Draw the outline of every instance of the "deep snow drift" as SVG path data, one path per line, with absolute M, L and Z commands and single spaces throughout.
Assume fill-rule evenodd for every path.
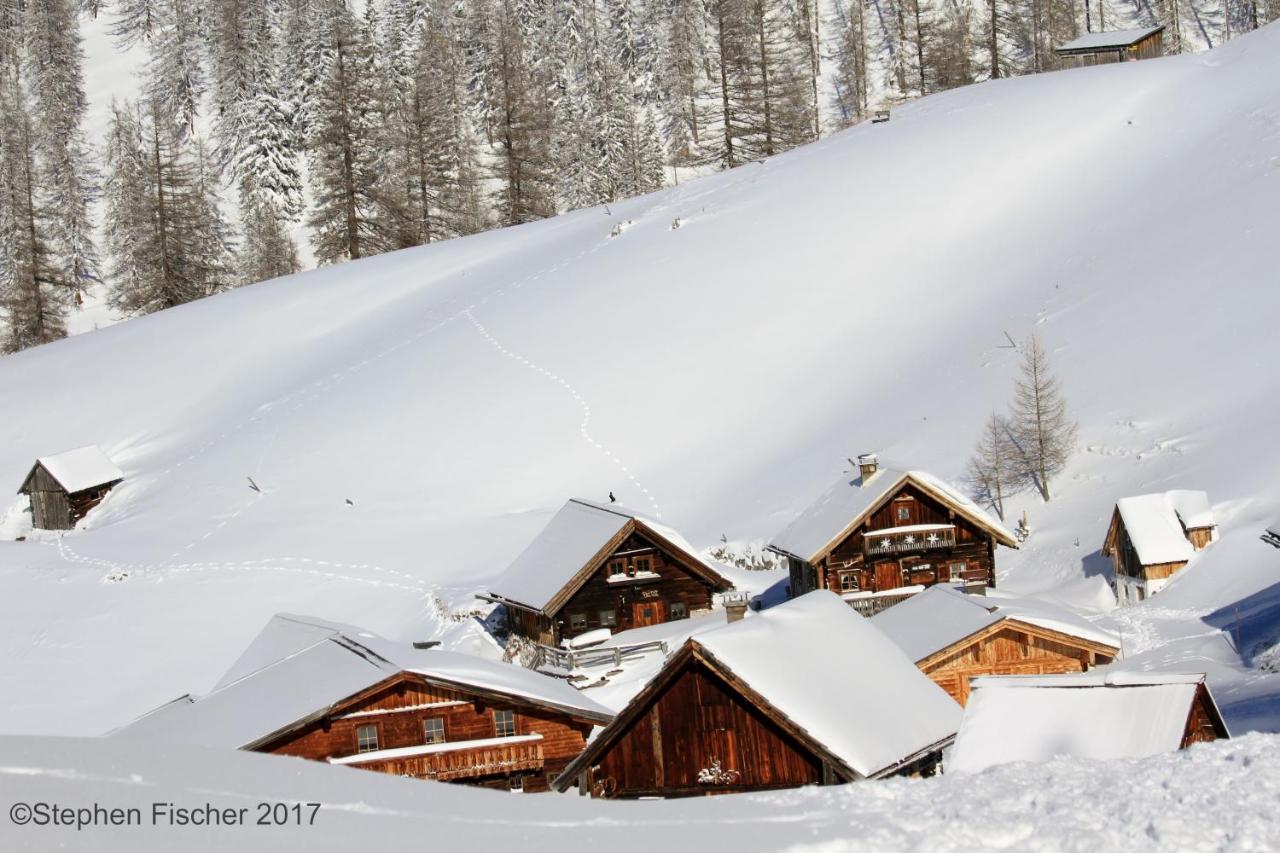
M 1099 619 L 1123 636 L 1130 665 L 1208 671 L 1232 729 L 1280 728 L 1279 684 L 1247 666 L 1280 636 L 1280 554 L 1257 537 L 1280 513 L 1280 443 L 1276 442 L 1280 298 L 1280 27 L 1273 26 L 1206 54 L 1000 81 L 941 94 L 804 149 L 622 204 L 278 280 L 0 360 L 0 480 L 15 489 L 36 457 L 97 443 L 125 473 L 125 480 L 73 534 L 29 536 L 21 497 L 0 502 L 0 731 L 87 734 L 102 732 L 179 693 L 205 691 L 274 612 L 301 612 L 364 626 L 397 640 L 446 636 L 453 647 L 497 654 L 478 626 L 446 616 L 494 577 L 569 496 L 606 496 L 658 516 L 697 545 L 768 538 L 838 475 L 846 456 L 875 449 L 886 464 L 958 478 L 983 419 L 1006 403 L 1018 356 L 1004 340 L 1041 332 L 1080 424 L 1080 449 L 1048 504 L 1023 495 L 1034 533 L 1021 551 L 998 554 L 1001 585 L 1094 607 L 1105 605 L 1098 552 L 1116 498 L 1175 487 L 1207 490 L 1222 536 L 1154 601 Z

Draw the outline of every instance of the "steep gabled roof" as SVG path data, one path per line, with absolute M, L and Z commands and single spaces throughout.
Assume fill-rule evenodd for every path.
M 1210 719 L 1223 736 L 1230 736 L 1201 674 L 1108 672 L 1104 669 L 1081 674 L 1049 676 L 1006 676 L 974 678 L 972 691 L 947 768 L 950 772 L 978 772 L 992 765 L 1016 761 L 1044 761 L 1059 755 L 1097 759 L 1138 758 L 1179 749 L 1184 740 L 1195 697 L 1203 695 Z
M 1149 27 L 1124 30 L 1087 33 L 1055 49 L 1059 55 L 1075 53 L 1125 48 L 1135 44 L 1165 29 L 1163 25 Z
M 700 632 L 691 637 L 652 680 L 555 783 L 563 791 L 583 768 L 590 767 L 620 737 L 691 660 L 701 661 L 808 748 L 839 769 L 848 780 L 882 776 L 948 742 L 958 726 L 961 709 L 943 690 L 931 681 L 887 638 L 832 593 L 821 589 L 739 621 Z M 828 658 L 813 652 L 825 648 L 856 650 L 833 667 Z
M 72 494 L 123 480 L 123 474 L 97 446 L 87 446 L 50 456 L 39 457 L 20 487 L 19 493 L 27 492 L 37 467 L 43 467 L 67 493 Z
M 564 682 L 515 665 L 437 649 L 421 650 L 387 640 L 363 629 L 302 616 L 277 614 L 211 692 L 193 702 L 166 705 L 111 733 L 115 736 L 225 748 L 252 748 L 327 714 L 347 700 L 408 673 L 430 684 L 492 698 L 552 709 L 599 724 L 607 723 L 614 714 Z
M 677 532 L 655 520 L 615 504 L 600 504 L 580 499 L 571 499 L 563 506 L 530 544 L 515 559 L 491 586 L 491 596 L 497 599 L 553 616 L 600 566 L 609 555 L 633 533 L 638 533 L 669 554 L 687 569 L 719 590 L 729 589 L 733 586 Z
M 943 503 L 968 520 L 991 534 L 1000 544 L 1016 548 L 1017 541 L 1014 535 L 971 500 L 943 481 L 923 471 L 904 471 L 882 467 L 864 481 L 861 475 L 843 475 L 771 541 L 769 547 L 773 550 L 813 563 L 821 559 L 905 485 L 910 484 Z
M 969 595 L 940 583 L 872 617 L 871 622 L 897 644 L 909 658 L 918 663 L 966 642 L 994 626 L 1007 622 L 1043 629 L 1051 634 L 1064 635 L 1114 657 L 1120 648 L 1120 637 L 1099 628 L 1063 607 L 1032 598 L 991 591 L 986 595 Z
M 1142 565 L 1151 565 L 1188 561 L 1195 553 L 1195 548 L 1187 538 L 1186 530 L 1215 527 L 1215 521 L 1205 491 L 1174 490 L 1122 498 L 1117 503 L 1104 545 L 1103 554 L 1113 553 L 1119 522 L 1123 525 Z

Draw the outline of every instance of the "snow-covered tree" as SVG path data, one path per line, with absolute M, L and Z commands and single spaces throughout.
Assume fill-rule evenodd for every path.
M 296 246 L 286 227 L 287 217 L 277 209 L 267 194 L 257 192 L 251 178 L 242 183 L 240 209 L 242 241 L 237 258 L 238 281 L 242 284 L 249 284 L 299 272 L 301 268 Z

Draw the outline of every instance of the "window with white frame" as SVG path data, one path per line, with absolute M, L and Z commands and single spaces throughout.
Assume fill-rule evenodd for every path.
M 446 740 L 444 718 L 440 717 L 427 718 L 424 722 L 424 744 L 431 744 L 444 743 Z
M 379 749 L 379 744 L 378 729 L 376 725 L 363 725 L 356 728 L 356 738 L 357 752 L 362 753 L 375 751 Z
M 607 609 L 599 611 L 599 616 L 600 626 L 612 628 L 617 626 L 617 619 L 616 610 L 612 609 Z
M 516 724 L 514 711 L 510 710 L 494 710 L 495 734 L 498 737 L 511 737 L 516 735 Z
M 952 581 L 962 581 L 964 578 L 964 574 L 967 568 L 967 562 L 963 561 L 953 561 L 949 563 L 949 579 Z
M 622 576 L 625 572 L 625 561 L 620 559 L 609 561 L 609 576 Z
M 839 575 L 840 585 L 841 592 L 851 592 L 859 590 L 859 580 L 857 572 L 844 572 Z

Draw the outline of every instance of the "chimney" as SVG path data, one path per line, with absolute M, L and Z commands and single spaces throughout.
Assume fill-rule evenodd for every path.
M 723 601 L 726 613 L 726 619 L 727 623 L 732 623 L 740 621 L 743 619 L 748 608 L 749 596 L 743 593 L 729 593 L 724 596 Z
M 865 485 L 878 471 L 878 459 L 876 453 L 864 453 L 857 456 L 857 463 L 860 470 L 862 484 Z

